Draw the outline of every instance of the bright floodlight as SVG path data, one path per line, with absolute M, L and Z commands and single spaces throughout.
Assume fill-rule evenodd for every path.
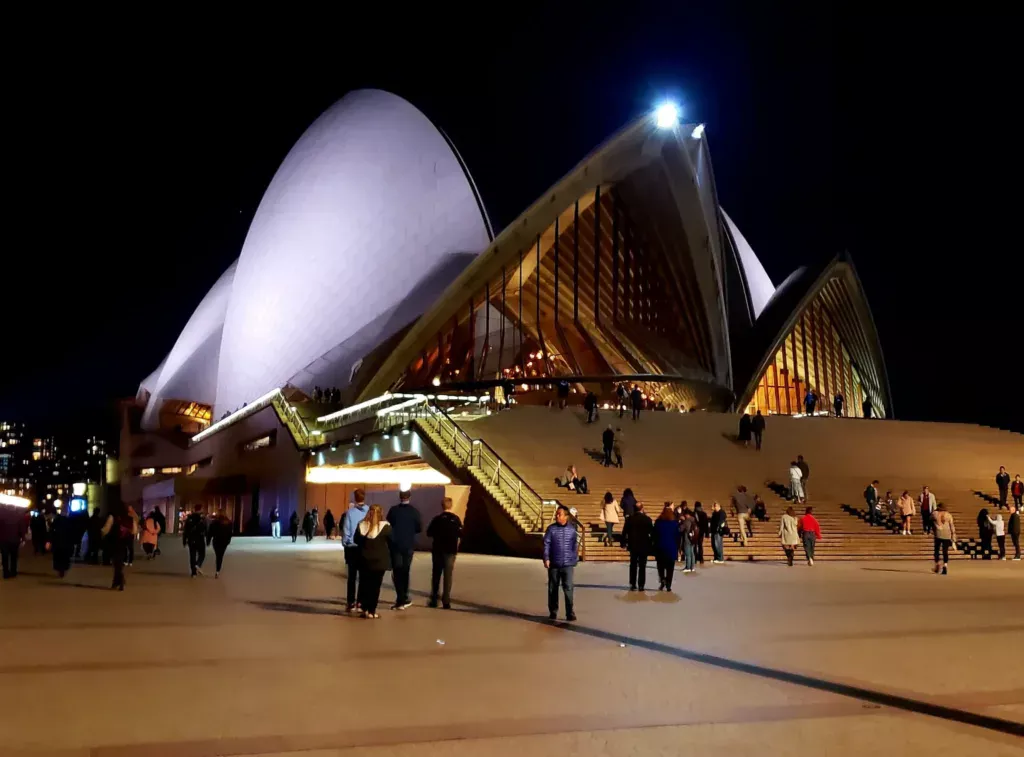
M 691 137 L 695 139 L 700 139 L 704 132 L 705 127 L 703 123 L 696 125 L 691 133 Z
M 658 106 L 655 111 L 655 122 L 657 127 L 663 129 L 670 129 L 677 126 L 680 118 L 680 114 L 678 106 L 671 102 L 667 102 Z

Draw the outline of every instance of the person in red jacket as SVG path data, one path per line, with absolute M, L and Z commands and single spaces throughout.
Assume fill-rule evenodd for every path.
M 798 526 L 806 556 L 808 565 L 813 567 L 816 541 L 822 537 L 820 525 L 813 515 L 813 508 L 809 506 L 805 510 L 805 515 L 800 518 L 798 522 Z
M 1024 486 L 1024 482 L 1022 482 L 1020 474 L 1017 474 L 1011 485 L 1011 493 L 1018 512 L 1024 507 Z

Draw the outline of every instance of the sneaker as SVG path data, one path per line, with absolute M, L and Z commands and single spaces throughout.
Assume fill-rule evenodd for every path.
M 948 573 L 948 567 L 944 564 L 941 571 L 941 575 L 947 575 Z
M 438 603 L 436 600 L 432 600 L 427 603 L 428 608 L 436 609 L 438 607 Z
M 630 586 L 628 590 L 634 592 L 637 591 L 637 587 L 635 586 Z
M 814 560 L 812 559 L 809 560 L 809 565 L 812 566 L 814 565 Z
M 568 614 L 566 617 L 566 621 L 571 622 L 573 622 L 577 620 L 577 618 L 575 614 Z
M 203 576 L 205 575 L 202 569 L 198 567 L 197 566 L 196 572 L 197 570 L 198 575 Z
M 219 571 L 218 571 L 216 572 L 215 573 L 215 579 L 219 579 Z
M 352 604 L 346 606 L 346 611 L 347 613 L 351 613 L 357 609 L 356 605 Z
M 549 615 L 549 620 L 553 621 L 557 620 L 557 613 L 555 612 L 550 612 Z
M 412 602 L 407 602 L 402 604 L 397 608 L 400 610 L 404 610 L 409 608 L 413 606 Z
M 390 608 L 392 611 L 396 611 L 404 609 L 404 607 L 403 606 L 396 603 L 397 604 L 393 604 Z
M 451 604 L 443 604 L 442 607 L 445 610 L 451 610 Z

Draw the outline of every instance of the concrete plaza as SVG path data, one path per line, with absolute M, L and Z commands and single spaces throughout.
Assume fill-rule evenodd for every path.
M 339 543 L 236 539 L 230 548 L 222 577 L 190 580 L 181 543 L 167 538 L 161 558 L 129 568 L 127 592 L 110 592 L 110 568 L 77 565 L 62 582 L 43 560 L 24 559 L 19 579 L 0 583 L 0 755 L 196 757 L 210 755 L 508 756 L 729 754 L 734 755 L 1024 755 L 1024 563 L 959 561 L 947 577 L 934 576 L 926 563 L 854 563 L 709 565 L 693 576 L 676 575 L 675 594 L 658 593 L 652 564 L 646 594 L 626 592 L 626 565 L 585 564 L 576 569 L 578 624 L 547 623 L 545 573 L 538 562 L 463 554 L 456 568 L 453 611 L 424 608 L 430 556 L 418 554 L 412 571 L 418 606 L 368 622 L 343 613 L 344 569 Z M 389 605 L 394 593 L 387 579 L 381 601 Z

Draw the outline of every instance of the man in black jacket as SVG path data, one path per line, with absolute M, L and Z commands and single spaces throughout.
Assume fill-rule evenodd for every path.
M 756 450 L 760 451 L 762 444 L 762 440 L 765 427 L 765 419 L 759 408 L 751 422 L 751 430 L 755 439 Z
M 416 535 L 422 532 L 421 514 L 410 504 L 411 491 L 405 490 L 400 492 L 398 504 L 390 508 L 387 515 L 387 520 L 392 530 L 391 552 L 393 580 L 396 592 L 396 600 L 391 609 L 404 610 L 411 606 L 409 595 L 410 573 Z
M 1008 493 L 1010 482 L 1010 476 L 1006 471 L 1004 466 L 1000 466 L 999 471 L 996 477 L 996 481 L 999 493 L 999 507 L 1003 508 L 1007 507 Z
M 649 516 L 645 514 L 643 504 L 638 502 L 634 514 L 625 520 L 623 532 L 623 544 L 629 550 L 630 558 L 629 578 L 631 591 L 639 590 L 644 592 L 646 581 L 646 566 L 648 557 L 651 552 L 653 524 Z
M 694 506 L 694 516 L 697 521 L 699 529 L 696 546 L 696 559 L 699 564 L 704 565 L 704 540 L 708 538 L 710 530 L 709 527 L 709 518 L 703 509 L 702 503 L 698 501 Z
M 612 454 L 615 437 L 615 433 L 610 423 L 602 434 L 603 454 L 603 464 L 606 468 L 612 465 Z
M 197 575 L 203 575 L 202 566 L 205 559 L 207 531 L 207 523 L 203 513 L 201 505 L 196 505 L 193 512 L 186 519 L 183 529 L 183 546 L 188 547 L 191 575 L 194 579 Z
M 1020 545 L 1021 527 L 1021 518 L 1019 509 L 1015 503 L 1010 505 L 1010 516 L 1008 525 L 1008 529 L 1014 549 L 1015 553 L 1013 561 L 1021 561 L 1021 549 Z
M 462 524 L 460 518 L 452 512 L 453 502 L 451 498 L 445 497 L 443 501 L 443 512 L 432 519 L 427 529 L 427 536 L 433 539 L 432 552 L 432 572 L 430 601 L 428 606 L 434 608 L 438 607 L 438 595 L 442 573 L 444 578 L 443 593 L 441 597 L 443 609 L 450 609 L 450 603 L 453 572 L 462 530 Z

